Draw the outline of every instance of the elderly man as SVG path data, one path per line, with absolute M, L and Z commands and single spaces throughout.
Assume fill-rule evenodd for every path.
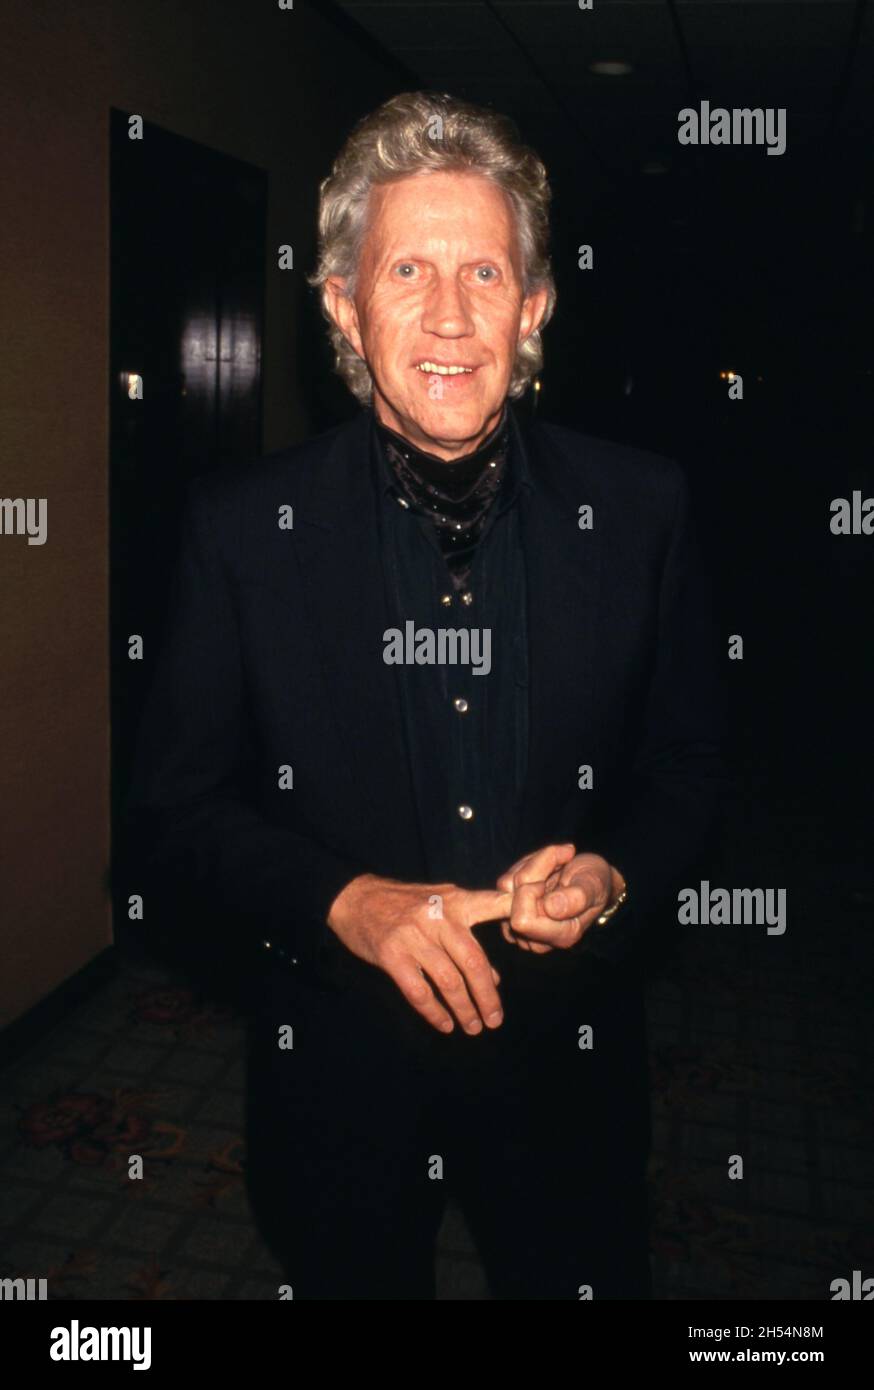
M 518 418 L 511 407 L 541 367 L 541 331 L 552 311 L 546 170 L 503 117 L 441 95 L 403 94 L 358 125 L 321 188 L 319 285 L 341 373 L 363 408 L 352 423 L 242 470 L 204 478 L 194 487 L 166 647 L 145 721 L 132 807 L 149 820 L 156 864 L 197 896 L 202 914 L 229 912 L 260 951 L 250 1057 L 248 1178 L 253 1206 L 297 1298 L 433 1299 L 435 1236 L 450 1192 L 464 1208 L 495 1298 L 644 1298 L 650 1291 L 644 1173 L 649 1129 L 639 941 L 699 854 L 715 815 L 721 778 L 715 647 L 679 467 L 667 460 Z

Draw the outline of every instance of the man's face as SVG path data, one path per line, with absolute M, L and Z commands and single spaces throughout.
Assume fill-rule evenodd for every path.
M 500 420 L 518 344 L 538 326 L 546 308 L 546 290 L 523 296 L 522 269 L 512 208 L 505 194 L 490 180 L 472 173 L 441 172 L 413 176 L 373 188 L 370 215 L 353 301 L 344 297 L 340 278 L 328 284 L 334 320 L 370 369 L 374 384 L 374 408 L 378 419 L 419 447 L 449 461 L 475 449 Z M 470 369 L 446 375 L 450 367 Z

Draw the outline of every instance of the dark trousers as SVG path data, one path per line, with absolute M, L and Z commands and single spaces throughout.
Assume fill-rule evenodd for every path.
M 252 1208 L 266 1241 L 281 1261 L 295 1299 L 434 1299 L 434 1242 L 449 1194 L 461 1203 L 495 1299 L 650 1298 L 645 1170 L 649 1139 L 648 1086 L 640 990 L 613 982 L 608 966 L 568 965 L 553 956 L 534 957 L 489 941 L 489 954 L 502 975 L 505 1022 L 495 1033 L 439 1035 L 415 1015 L 386 976 L 355 961 L 351 986 L 341 989 L 323 979 L 283 965 L 267 968 L 251 1025 L 249 1060 L 248 1186 Z M 579 1029 L 591 1026 L 593 1047 L 581 1050 Z M 280 1048 L 280 1028 L 291 1026 L 293 1047 Z

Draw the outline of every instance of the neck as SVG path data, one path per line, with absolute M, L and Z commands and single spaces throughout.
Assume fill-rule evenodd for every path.
M 448 465 L 452 471 L 453 466 L 472 459 L 494 441 L 506 421 L 506 412 L 503 408 L 485 431 L 477 434 L 473 439 L 453 447 L 451 455 L 442 450 L 439 442 L 417 432 L 413 433 L 397 428 L 398 422 L 385 419 L 375 410 L 377 423 L 382 430 L 413 456 L 425 462 L 431 461 L 436 464 Z

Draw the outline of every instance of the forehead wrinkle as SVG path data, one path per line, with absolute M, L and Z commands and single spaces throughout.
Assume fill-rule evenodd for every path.
M 430 198 L 419 193 L 412 217 L 405 208 L 400 215 L 405 219 L 405 226 L 386 236 L 386 221 L 397 219 L 397 199 L 391 209 L 391 190 L 409 181 L 401 180 L 396 183 L 376 186 L 371 215 L 362 251 L 381 265 L 390 256 L 406 254 L 412 259 L 447 258 L 454 252 L 462 264 L 500 258 L 514 266 L 519 257 L 518 237 L 511 205 L 504 191 L 493 185 L 501 211 L 493 204 L 498 224 L 497 236 L 501 248 L 476 246 L 473 252 L 467 249 L 471 236 L 481 237 L 482 212 L 472 208 L 469 202 L 460 201 L 454 210 L 446 207 L 446 194 L 432 190 Z M 445 223 L 454 217 L 463 224 L 448 231 L 424 227 L 411 229 L 406 220 Z M 425 243 L 416 247 L 413 240 L 423 235 Z
M 495 261 L 511 261 L 510 249 L 505 247 L 477 248 L 472 251 L 465 245 L 454 245 L 444 238 L 437 243 L 417 246 L 406 240 L 399 241 L 397 245 L 386 249 L 386 259 L 392 259 L 396 257 L 402 261 L 406 259 L 437 263 L 441 261 L 451 260 L 463 266 Z

